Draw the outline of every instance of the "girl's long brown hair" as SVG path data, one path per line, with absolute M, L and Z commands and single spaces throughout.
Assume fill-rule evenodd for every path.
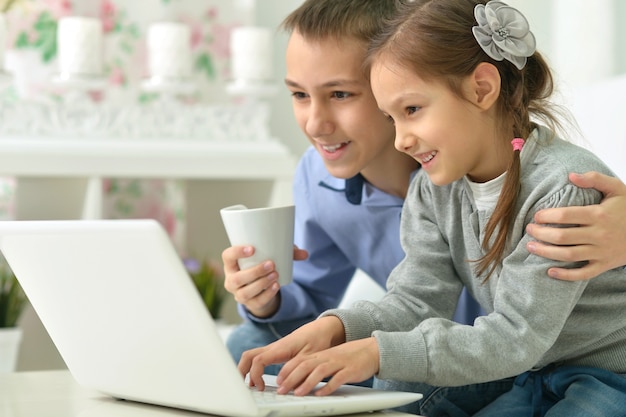
M 553 129 L 560 125 L 551 105 L 547 100 L 553 91 L 553 78 L 547 63 L 537 51 L 529 58 L 524 68 L 519 70 L 507 60 L 497 61 L 489 57 L 481 48 L 472 33 L 472 27 L 477 25 L 474 15 L 474 6 L 488 2 L 477 0 L 399 0 L 397 15 L 389 21 L 384 30 L 370 45 L 366 62 L 368 69 L 376 59 L 383 58 L 415 71 L 422 79 L 442 81 L 458 96 L 465 99 L 460 86 L 464 77 L 469 76 L 481 62 L 491 63 L 498 69 L 501 79 L 501 93 L 496 105 L 500 127 L 503 131 L 513 130 L 515 136 L 527 139 L 534 127 L 531 116 L 543 121 Z M 516 214 L 516 204 L 520 186 L 520 154 L 511 147 L 513 155 L 497 205 L 486 226 L 485 236 L 482 245 L 485 255 L 477 261 L 477 274 L 487 280 L 501 262 L 508 246 L 508 236 Z M 501 138 L 508 141 L 514 138 Z

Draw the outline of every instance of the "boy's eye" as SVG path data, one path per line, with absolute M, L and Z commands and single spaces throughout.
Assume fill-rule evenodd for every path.
M 306 94 L 302 92 L 292 92 L 292 97 L 294 97 L 296 99 L 303 99 L 307 97 L 307 94 Z
M 335 91 L 334 93 L 333 91 L 333 96 L 338 99 L 344 99 L 350 97 L 351 95 L 350 93 L 341 91 Z
M 386 114 L 385 116 L 388 121 L 393 125 L 395 125 L 395 121 L 394 120 L 391 116 Z

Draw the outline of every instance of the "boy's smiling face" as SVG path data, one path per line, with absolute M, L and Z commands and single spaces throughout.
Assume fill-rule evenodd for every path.
M 292 95 L 292 103 L 296 119 L 301 129 L 323 158 L 326 167 L 333 176 L 340 178 L 349 178 L 384 160 L 389 160 L 386 156 L 397 152 L 392 145 L 394 137 L 394 127 L 380 111 L 372 93 L 369 81 L 362 68 L 366 45 L 354 39 L 342 39 L 328 38 L 316 40 L 308 40 L 295 31 L 290 36 L 286 54 L 287 73 L 285 82 Z

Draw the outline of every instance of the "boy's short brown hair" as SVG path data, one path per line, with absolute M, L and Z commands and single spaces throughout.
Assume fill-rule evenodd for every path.
M 281 28 L 291 33 L 296 30 L 304 37 L 310 39 L 321 39 L 332 37 L 339 39 L 347 37 L 351 37 L 368 44 L 382 29 L 386 20 L 392 17 L 396 9 L 396 0 L 306 0 L 303 4 L 288 15 L 281 24 Z

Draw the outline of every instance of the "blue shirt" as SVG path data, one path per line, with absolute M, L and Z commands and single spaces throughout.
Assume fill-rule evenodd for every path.
M 295 208 L 295 244 L 309 253 L 307 260 L 294 262 L 293 282 L 281 288 L 281 303 L 278 311 L 271 317 L 260 319 L 250 314 L 240 304 L 239 311 L 245 317 L 258 322 L 273 322 L 315 317 L 328 309 L 337 308 L 357 268 L 361 269 L 385 289 L 389 273 L 405 257 L 400 242 L 400 218 L 404 199 L 387 193 L 362 180 L 360 175 L 350 180 L 341 179 L 331 176 L 325 167 L 321 157 L 314 148 L 310 146 L 300 160 L 294 176 L 293 193 Z M 473 322 L 474 312 L 469 317 L 461 321 Z

